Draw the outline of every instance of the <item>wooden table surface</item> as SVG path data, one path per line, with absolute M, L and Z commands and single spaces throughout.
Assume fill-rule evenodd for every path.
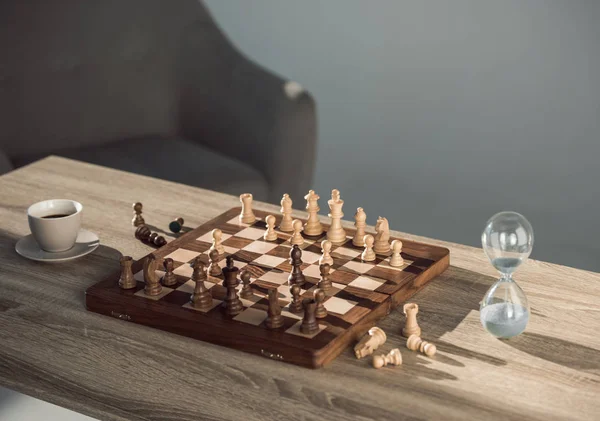
M 398 233 L 402 237 L 438 244 L 451 249 L 451 268 L 412 298 L 420 306 L 419 319 L 424 338 L 438 345 L 438 354 L 432 359 L 407 350 L 399 332 L 405 318 L 397 309 L 379 324 L 389 335 L 383 350 L 400 347 L 405 362 L 401 367 L 374 370 L 367 359 L 357 361 L 349 349 L 324 370 L 309 370 L 88 312 L 84 308 L 84 290 L 117 269 L 121 253 L 140 258 L 151 249 L 134 239 L 131 221 L 131 203 L 143 201 L 146 223 L 165 228 L 173 218 L 181 215 L 189 226 L 196 226 L 239 204 L 235 197 L 55 157 L 51 157 L 0 177 L 0 384 L 18 391 L 103 420 L 297 420 L 540 419 L 600 419 L 600 274 L 529 260 L 515 276 L 530 300 L 532 316 L 525 333 L 508 341 L 497 340 L 485 332 L 479 322 L 479 301 L 498 276 L 480 249 Z M 27 205 L 49 198 L 72 198 L 84 204 L 83 226 L 101 236 L 100 249 L 82 259 L 58 264 L 38 263 L 19 257 L 13 248 L 18 238 L 29 233 L 26 216 Z M 254 207 L 277 212 L 278 206 L 255 203 Z M 296 208 L 304 207 L 303 199 L 294 198 Z

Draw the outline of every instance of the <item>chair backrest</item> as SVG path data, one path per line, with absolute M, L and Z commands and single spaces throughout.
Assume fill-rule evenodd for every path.
M 108 0 L 96 1 L 62 0 L 53 1 L 41 0 L 23 1 L 0 1 L 0 146 L 10 157 L 28 153 L 43 153 L 66 147 L 95 144 L 150 135 L 167 136 L 177 131 L 178 95 L 178 73 L 177 58 L 186 54 L 182 50 L 187 44 L 183 38 L 190 26 L 214 32 L 216 27 L 204 5 L 196 0 Z

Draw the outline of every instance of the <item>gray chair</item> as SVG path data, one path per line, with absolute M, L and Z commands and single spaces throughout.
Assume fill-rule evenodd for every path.
M 66 0 L 15 1 L 0 2 L 0 173 L 53 154 L 233 194 L 252 191 L 257 199 L 278 202 L 285 191 L 298 199 L 311 187 L 316 143 L 316 114 L 314 101 L 307 91 L 292 92 L 283 88 L 287 81 L 265 70 L 242 55 L 221 32 L 203 3 L 192 0 L 114 0 L 92 1 Z

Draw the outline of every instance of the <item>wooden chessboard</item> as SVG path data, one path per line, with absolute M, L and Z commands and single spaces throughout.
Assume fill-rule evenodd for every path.
M 251 225 L 238 222 L 239 208 L 234 208 L 152 252 L 162 266 L 163 259 L 170 256 L 174 261 L 178 283 L 172 287 L 164 287 L 160 295 L 153 297 L 145 295 L 142 271 L 143 258 L 133 264 L 137 288 L 122 291 L 117 284 L 120 271 L 86 290 L 86 306 L 88 310 L 182 335 L 287 362 L 317 369 L 331 361 L 395 307 L 406 300 L 449 266 L 449 249 L 403 240 L 404 266 L 397 268 L 390 266 L 381 254 L 372 262 L 361 262 L 360 255 L 363 249 L 353 246 L 351 240 L 353 230 L 345 228 L 349 240 L 344 244 L 332 247 L 333 264 L 330 277 L 334 288 L 324 303 L 328 313 L 327 317 L 319 320 L 319 331 L 311 336 L 300 333 L 301 315 L 290 313 L 286 306 L 291 300 L 287 278 L 292 266 L 288 262 L 291 246 L 289 242 L 291 234 L 277 230 L 277 241 L 263 241 L 266 212 L 255 210 L 257 221 Z M 225 252 L 219 265 L 224 268 L 226 256 L 233 255 L 236 268 L 248 270 L 252 274 L 251 285 L 255 293 L 251 299 L 241 299 L 245 309 L 237 316 L 229 318 L 224 315 L 221 304 L 227 290 L 221 285 L 222 277 L 210 277 L 206 283 L 213 295 L 213 309 L 201 312 L 190 306 L 189 301 L 194 287 L 190 262 L 198 256 L 208 264 L 208 251 L 212 242 L 211 231 L 215 228 L 222 229 Z M 319 280 L 320 243 L 325 235 L 318 237 L 305 237 L 301 266 L 307 282 L 303 286 L 303 296 L 311 296 Z M 284 324 L 279 330 L 269 330 L 264 325 L 268 303 L 266 296 L 269 288 L 278 288 Z

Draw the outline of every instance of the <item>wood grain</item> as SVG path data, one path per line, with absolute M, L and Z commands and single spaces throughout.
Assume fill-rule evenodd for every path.
M 138 259 L 153 250 L 134 238 L 131 222 L 131 202 L 144 202 L 144 217 L 155 232 L 177 217 L 184 217 L 187 226 L 198 226 L 239 203 L 240 198 L 53 157 L 0 177 L 0 382 L 5 386 L 103 420 L 252 420 L 324 420 L 483 419 L 592 420 L 600 414 L 600 311 L 600 275 L 540 261 L 528 261 L 515 277 L 529 298 L 533 315 L 524 334 L 507 342 L 494 339 L 480 327 L 478 303 L 497 276 L 480 249 L 395 232 L 391 235 L 450 248 L 453 265 L 410 300 L 418 304 L 422 338 L 437 345 L 437 353 L 432 359 L 406 349 L 400 330 L 405 322 L 400 310 L 395 310 L 378 325 L 386 331 L 388 339 L 378 352 L 401 349 L 403 365 L 379 370 L 371 368 L 369 359 L 356 360 L 351 350 L 346 351 L 329 366 L 316 372 L 87 312 L 84 306 L 85 289 L 118 269 L 121 253 Z M 28 233 L 25 209 L 37 200 L 58 197 L 78 199 L 84 206 L 84 226 L 100 235 L 101 245 L 94 253 L 75 261 L 58 264 L 37 263 L 20 258 L 13 249 L 17 238 Z M 255 203 L 255 207 L 278 214 L 279 206 Z M 294 217 L 306 217 L 305 212 L 294 212 Z

